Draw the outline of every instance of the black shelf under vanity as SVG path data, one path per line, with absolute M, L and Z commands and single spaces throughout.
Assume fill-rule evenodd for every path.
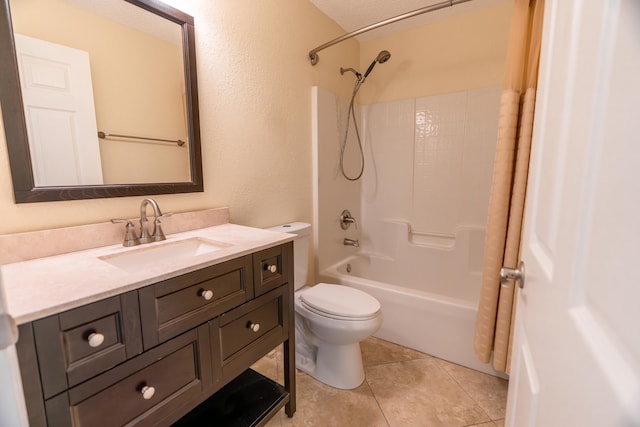
M 248 369 L 188 414 L 173 425 L 173 427 L 227 426 L 232 427 L 258 427 L 263 425 L 289 401 L 289 394 L 281 385 L 251 369 Z

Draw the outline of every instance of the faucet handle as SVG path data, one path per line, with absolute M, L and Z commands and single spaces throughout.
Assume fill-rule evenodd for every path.
M 345 209 L 341 214 L 340 219 L 340 225 L 343 230 L 347 230 L 350 226 L 351 224 L 355 224 L 354 225 L 357 230 L 357 223 L 355 218 L 351 215 L 350 211 Z
M 154 227 L 151 236 L 151 241 L 159 241 L 166 240 L 166 237 L 163 232 L 161 225 L 161 220 L 159 219 L 171 216 L 172 215 L 171 211 L 166 213 L 162 214 L 157 217 L 155 217 L 154 222 Z
M 123 219 L 111 219 L 111 223 L 126 223 L 124 242 L 123 240 L 123 246 L 127 247 L 134 246 L 140 244 L 140 240 L 136 235 L 134 226 L 131 220 Z

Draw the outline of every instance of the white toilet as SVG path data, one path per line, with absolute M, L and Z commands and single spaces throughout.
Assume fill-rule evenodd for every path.
M 308 223 L 297 222 L 269 228 L 269 230 L 296 234 L 294 245 L 296 334 L 296 367 L 327 385 L 342 389 L 352 389 L 357 387 L 364 381 L 364 371 L 359 343 L 374 333 L 380 328 L 383 318 L 379 302 L 369 294 L 356 289 L 341 285 L 322 283 L 312 286 L 306 286 L 308 263 L 308 255 L 311 227 Z

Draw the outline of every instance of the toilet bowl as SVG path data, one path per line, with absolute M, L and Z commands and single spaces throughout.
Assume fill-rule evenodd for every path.
M 296 292 L 295 299 L 296 322 L 302 322 L 302 331 L 297 327 L 296 362 L 300 369 L 317 379 L 336 388 L 351 389 L 358 387 L 364 381 L 364 370 L 359 342 L 369 337 L 379 329 L 382 323 L 382 315 L 379 302 L 369 295 L 359 290 L 340 285 L 321 283 L 311 287 L 306 287 Z M 311 347 L 314 360 L 308 360 L 309 348 L 302 348 L 305 344 Z M 336 310 L 336 301 L 342 306 L 340 310 Z M 311 305 L 308 300 L 314 301 Z
M 372 296 L 362 291 L 342 285 L 323 283 L 312 286 L 305 286 L 307 278 L 308 256 L 310 225 L 305 223 L 294 223 L 270 228 L 274 231 L 293 233 L 297 236 L 294 241 L 294 276 L 296 325 L 296 364 L 297 368 L 328 385 L 342 389 L 352 389 L 357 387 L 364 381 L 364 370 L 359 342 L 369 337 L 380 328 L 383 318 L 379 302 Z

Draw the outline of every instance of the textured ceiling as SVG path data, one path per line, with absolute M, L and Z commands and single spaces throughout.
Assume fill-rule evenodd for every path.
M 340 25 L 347 33 L 375 23 L 421 8 L 443 2 L 442 0 L 317 0 L 308 0 Z M 474 0 L 454 6 L 446 8 L 407 19 L 357 36 L 359 40 L 371 39 L 382 35 L 405 30 L 422 25 L 454 15 L 510 0 Z

